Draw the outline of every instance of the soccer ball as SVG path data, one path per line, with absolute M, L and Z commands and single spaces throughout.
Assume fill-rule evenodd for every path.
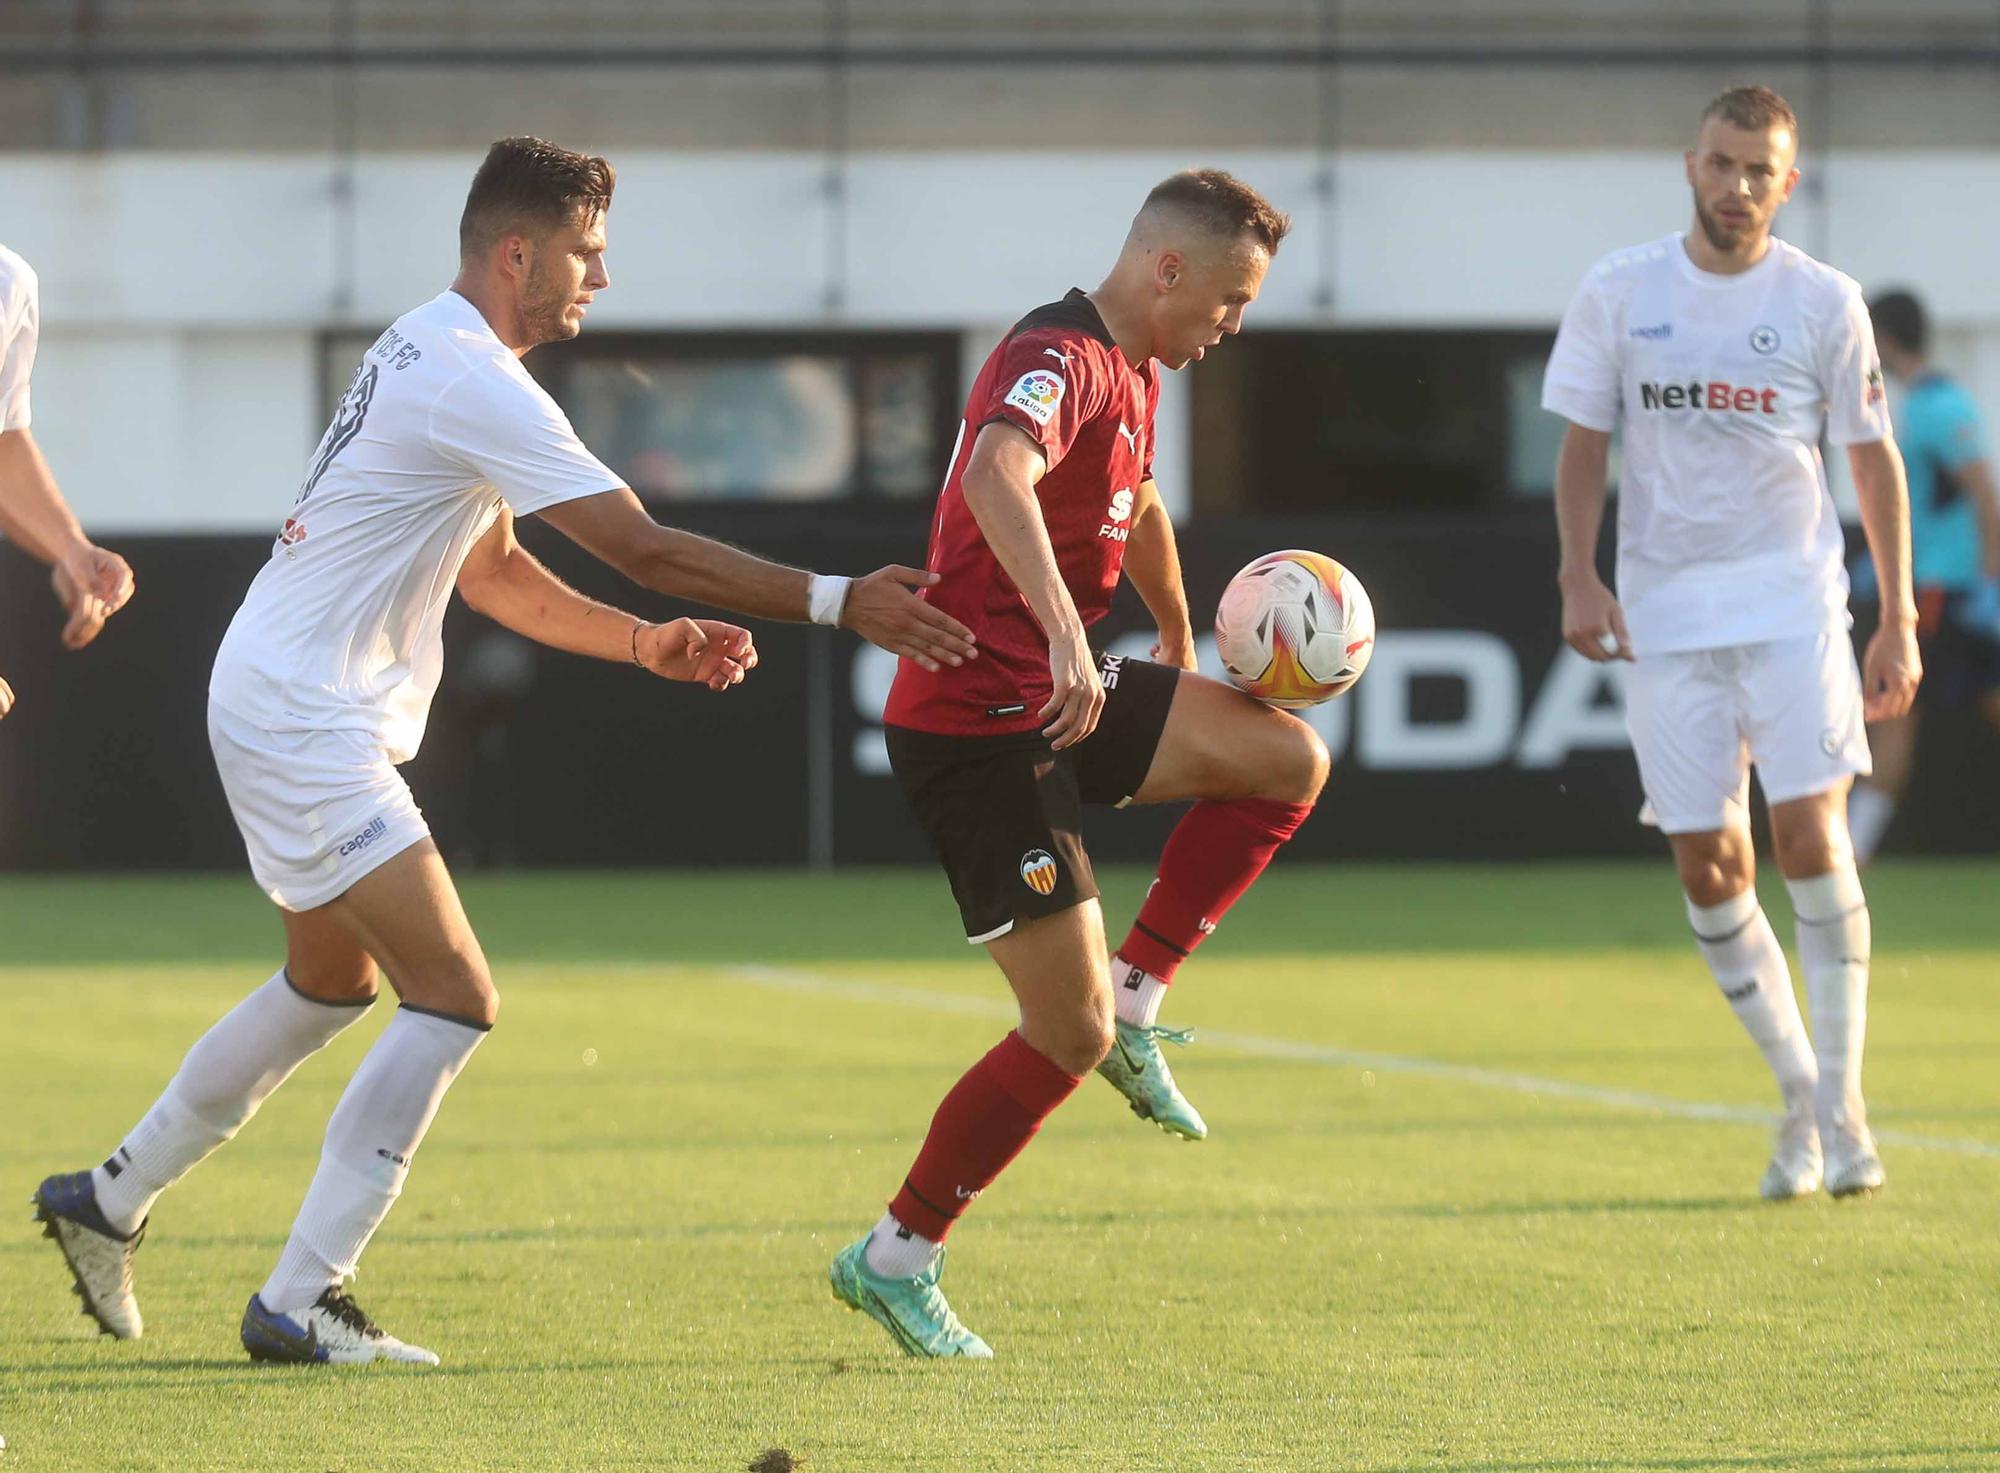
M 1308 550 L 1285 550 L 1257 558 L 1234 576 L 1221 598 L 1216 619 L 1217 647 L 1228 676 L 1240 689 L 1276 707 L 1296 709 L 1321 703 L 1346 691 L 1360 678 L 1372 654 L 1376 628 L 1371 602 L 1358 579 L 1335 560 Z

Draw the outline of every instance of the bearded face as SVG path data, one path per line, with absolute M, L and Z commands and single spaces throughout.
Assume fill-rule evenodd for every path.
M 536 245 L 522 284 L 518 309 L 523 335 L 530 344 L 565 341 L 579 335 L 586 311 L 596 292 L 609 285 L 603 258 L 606 244 L 602 214 L 594 214 L 555 230 Z
M 1787 201 L 1798 176 L 1793 164 L 1797 144 L 1789 130 L 1781 126 L 1758 130 L 1739 127 L 1718 116 L 1707 119 L 1686 161 L 1697 225 L 1709 245 L 1718 252 L 1735 255 L 1753 247 L 1768 234 L 1778 209 Z

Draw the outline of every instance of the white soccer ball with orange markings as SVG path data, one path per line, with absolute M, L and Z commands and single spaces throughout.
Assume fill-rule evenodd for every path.
M 1318 704 L 1343 693 L 1358 680 L 1368 664 L 1375 642 L 1375 621 L 1371 603 L 1359 580 L 1334 559 L 1306 550 L 1284 550 L 1258 558 L 1235 575 L 1222 596 L 1216 618 L 1217 648 L 1229 678 L 1242 690 L 1274 706 L 1292 710 Z

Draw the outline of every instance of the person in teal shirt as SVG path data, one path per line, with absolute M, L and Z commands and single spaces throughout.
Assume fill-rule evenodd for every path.
M 1912 559 L 1924 677 L 1915 705 L 1906 716 L 1874 725 L 1870 732 L 1874 774 L 1856 784 L 1849 798 L 1849 822 L 1858 861 L 1871 858 L 1909 781 L 1922 710 L 1974 710 L 2000 731 L 2000 502 L 1979 410 L 1964 387 L 1929 363 L 1929 322 L 1921 302 L 1907 290 L 1886 291 L 1869 304 L 1882 366 L 1904 389 L 1894 428 L 1907 468 L 1911 517 Z M 1865 557 L 1857 571 L 1856 592 L 1865 596 L 1874 579 Z

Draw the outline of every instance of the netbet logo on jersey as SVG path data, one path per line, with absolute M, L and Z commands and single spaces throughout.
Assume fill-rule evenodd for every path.
M 1683 384 L 1662 384 L 1643 381 L 1639 386 L 1641 408 L 1649 410 L 1676 410 L 1689 409 L 1737 413 L 1759 413 L 1773 416 L 1777 413 L 1778 391 L 1775 387 L 1753 387 L 1733 385 L 1724 380 L 1694 381 Z

